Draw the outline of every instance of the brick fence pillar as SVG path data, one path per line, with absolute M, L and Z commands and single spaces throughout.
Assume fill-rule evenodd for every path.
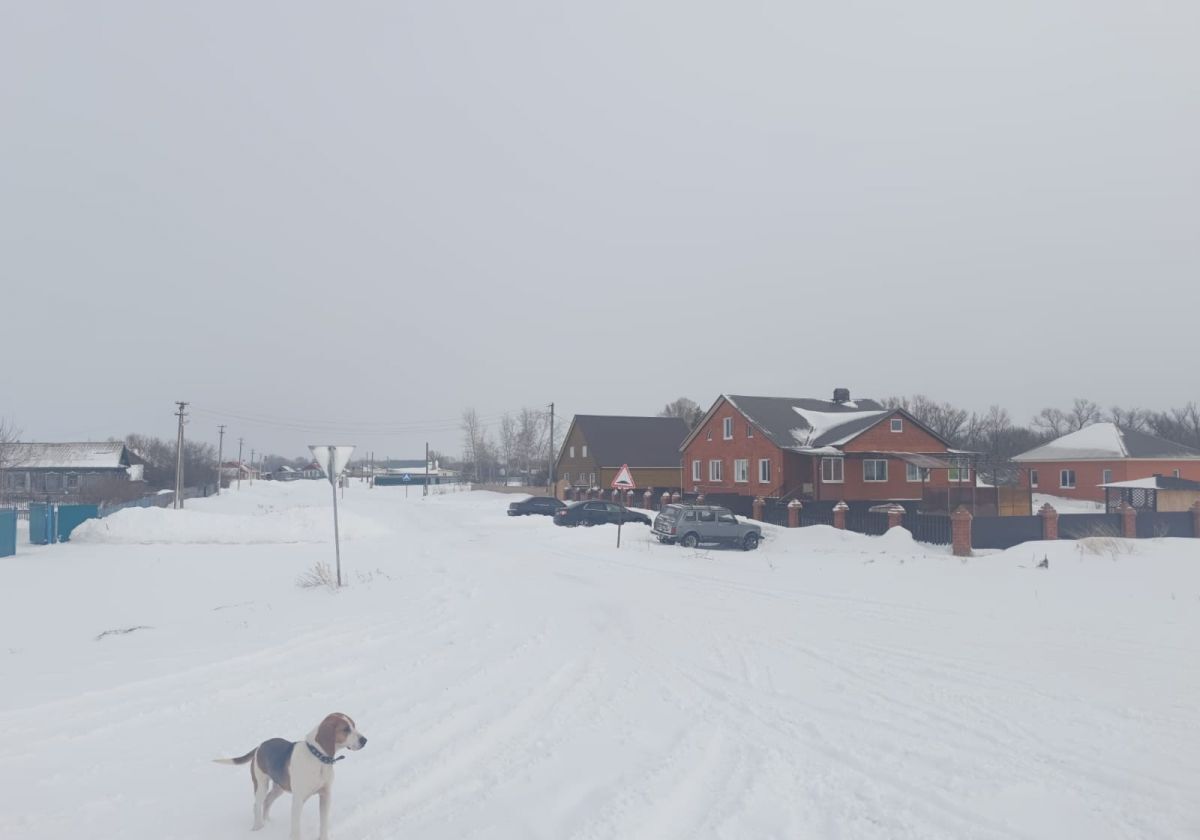
M 1123 537 L 1127 539 L 1135 539 L 1137 536 L 1137 529 L 1136 525 L 1137 517 L 1137 510 L 1126 502 L 1122 501 L 1119 507 L 1122 520 L 1122 527 Z
M 846 530 L 846 513 L 850 507 L 843 501 L 839 501 L 833 508 L 833 524 L 836 529 Z
M 660 502 L 660 509 L 664 508 L 672 502 L 671 495 L 669 492 L 663 492 Z
M 695 503 L 698 505 L 705 505 L 705 495 L 702 493 L 698 495 Z
M 764 521 L 765 505 L 765 501 L 762 497 L 757 497 L 753 500 L 752 507 L 752 518 L 757 521 L 761 522 Z
M 906 511 L 902 505 L 894 504 L 889 507 L 887 512 L 888 520 L 888 529 L 902 526 L 904 516 Z
M 1059 514 L 1048 502 L 1039 510 L 1038 514 L 1042 519 L 1043 540 L 1058 540 L 1058 522 Z
M 952 548 L 954 556 L 963 557 L 969 557 L 972 553 L 972 526 L 973 516 L 965 506 L 961 506 L 951 514 L 952 536 Z
M 653 494 L 651 490 L 646 490 L 643 494 L 643 507 L 648 510 L 653 510 Z
M 789 528 L 795 528 L 800 527 L 800 518 L 803 505 L 798 499 L 794 499 L 787 504 L 787 520 Z
M 611 501 L 620 504 L 622 501 L 622 492 L 618 489 L 613 489 L 611 495 Z
M 1191 508 L 1193 516 L 1193 537 L 1200 538 L 1200 501 L 1196 501 Z
M 671 499 L 672 503 L 678 504 L 682 498 L 681 492 L 676 491 L 671 494 Z
M 626 492 L 626 505 L 633 508 L 635 499 L 635 492 L 631 489 Z

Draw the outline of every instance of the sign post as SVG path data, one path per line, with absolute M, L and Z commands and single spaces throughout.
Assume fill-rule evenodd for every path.
M 633 477 L 627 464 L 623 464 L 611 483 L 611 487 L 616 490 L 631 490 L 637 488 Z M 624 518 L 624 513 L 625 509 L 622 504 L 620 516 L 618 520 L 617 543 L 617 547 L 620 548 L 621 534 L 621 530 Z
M 337 586 L 342 587 L 342 579 L 340 563 L 340 541 L 338 519 L 338 480 L 346 466 L 355 448 L 353 445 L 310 445 L 310 449 L 316 462 L 321 465 L 331 485 L 333 497 L 334 528 Z
M 409 473 L 403 474 L 401 479 L 404 484 L 406 492 L 405 497 L 408 498 L 409 491 L 409 487 L 411 482 L 411 477 Z

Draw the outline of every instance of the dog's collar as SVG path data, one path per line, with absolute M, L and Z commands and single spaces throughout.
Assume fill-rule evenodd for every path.
M 305 742 L 311 754 L 324 764 L 331 765 L 338 761 L 343 760 L 346 756 L 341 756 L 335 757 L 327 755 L 317 747 L 307 740 Z

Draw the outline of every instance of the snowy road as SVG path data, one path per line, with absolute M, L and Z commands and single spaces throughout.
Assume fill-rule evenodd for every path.
M 960 562 L 938 549 L 915 546 L 902 531 L 874 539 L 817 528 L 778 532 L 757 552 L 695 552 L 653 544 L 645 528 L 627 528 L 619 551 L 612 528 L 558 529 L 542 518 L 505 518 L 506 496 L 464 493 L 405 500 L 403 489 L 351 487 L 345 499 L 343 558 L 351 585 L 339 594 L 297 588 L 294 579 L 333 549 L 323 538 L 328 486 L 258 484 L 240 495 L 196 502 L 197 512 L 133 511 L 90 527 L 77 541 L 0 560 L 6 582 L 0 594 L 0 734 L 8 756 L 0 771 L 0 838 L 286 838 L 286 819 L 250 836 L 250 784 L 244 771 L 210 764 L 213 757 L 241 754 L 268 736 L 299 738 L 329 710 L 351 713 L 371 743 L 338 765 L 332 833 L 339 840 L 398 838 L 646 838 L 1176 838 L 1200 836 L 1200 541 L 1145 541 L 1134 554 L 1087 553 L 1068 542 Z M 305 814 L 306 838 L 316 836 L 315 802 Z M 96 640 L 104 630 L 145 627 Z

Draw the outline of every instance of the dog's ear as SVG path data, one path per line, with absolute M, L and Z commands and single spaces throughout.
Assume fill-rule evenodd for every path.
M 319 726 L 317 732 L 316 738 L 317 744 L 327 755 L 332 757 L 335 753 L 337 746 L 336 730 L 340 720 L 340 715 L 335 714 L 331 714 L 326 716 Z

